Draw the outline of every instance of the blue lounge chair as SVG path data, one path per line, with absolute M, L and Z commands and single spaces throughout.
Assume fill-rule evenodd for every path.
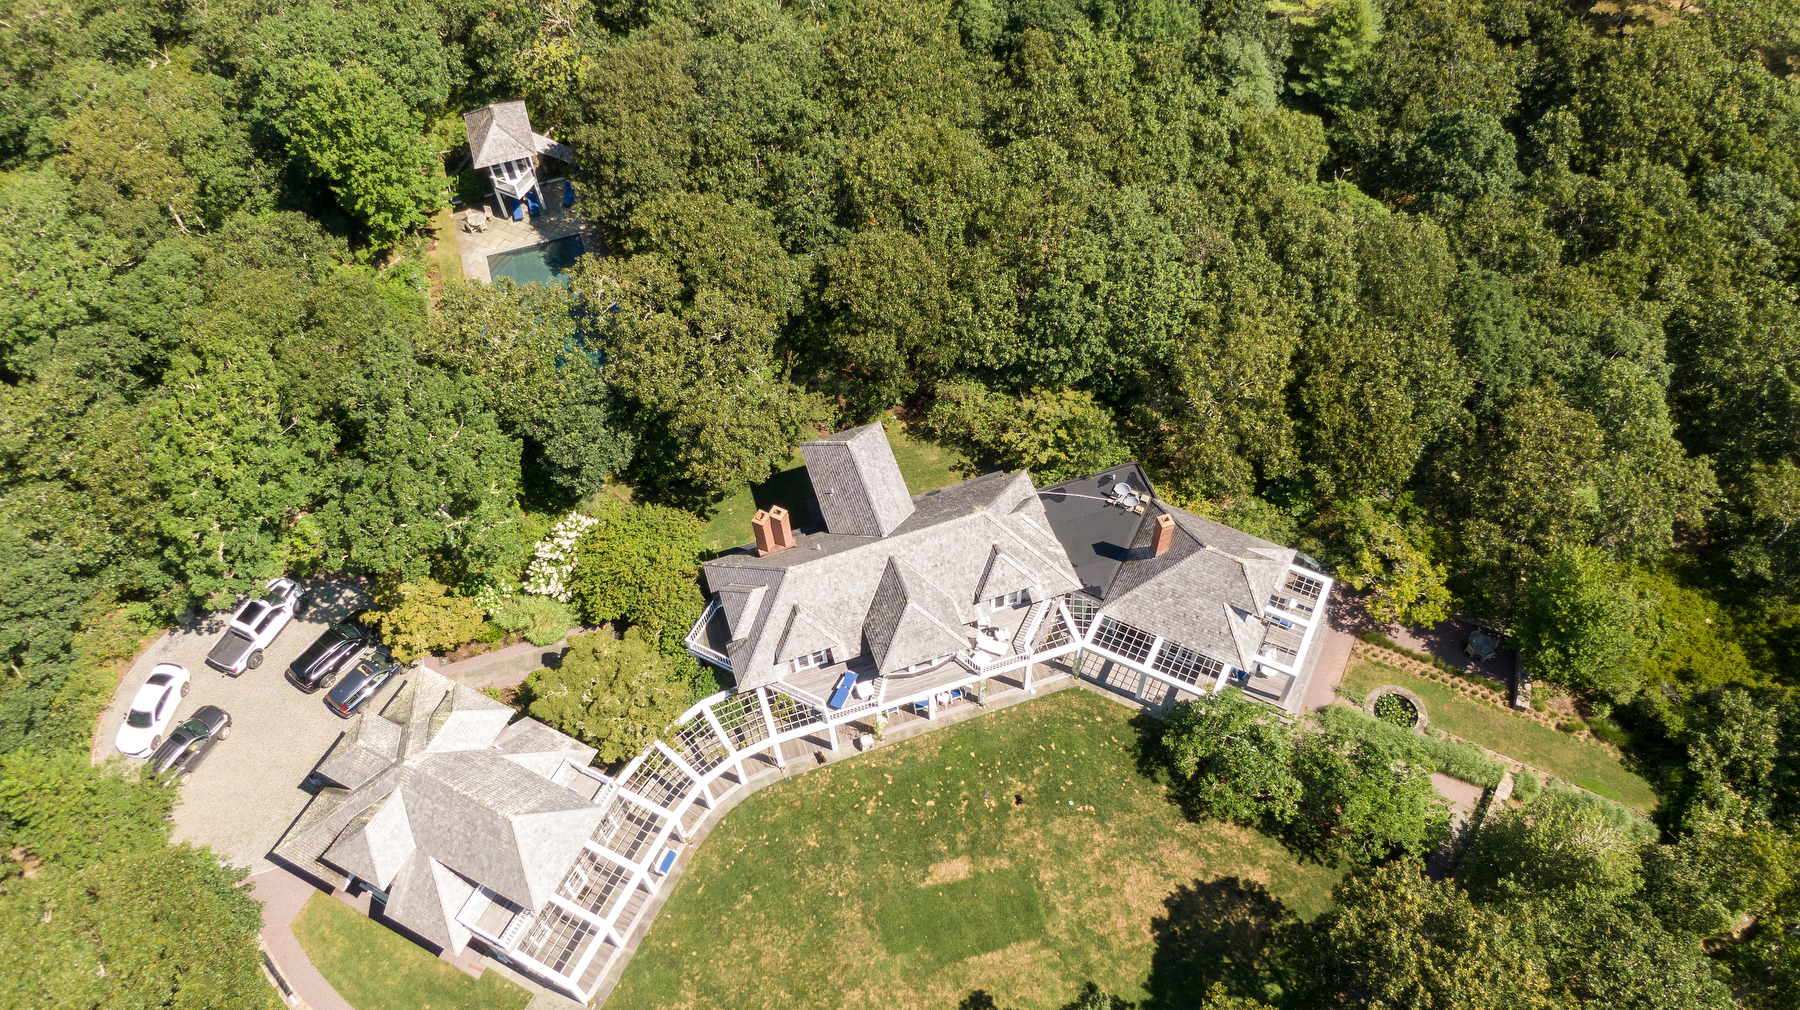
M 856 674 L 848 671 L 842 675 L 833 695 L 828 703 L 830 709 L 835 710 L 841 709 L 846 703 L 857 680 Z
M 562 202 L 562 206 L 567 207 L 572 206 L 575 200 L 575 193 L 572 182 L 565 181 Z
M 511 218 L 515 221 L 524 221 L 524 203 L 516 201 L 511 201 Z M 502 197 L 503 203 L 507 199 Z
M 922 699 L 924 700 L 915 701 L 912 706 L 916 714 L 929 716 L 931 707 L 931 703 L 929 699 Z
M 538 194 L 536 190 L 530 190 L 526 195 L 526 201 L 529 211 L 532 216 L 536 216 L 540 214 L 542 209 Z

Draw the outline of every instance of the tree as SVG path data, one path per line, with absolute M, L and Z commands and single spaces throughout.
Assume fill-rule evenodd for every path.
M 1417 627 L 1431 627 L 1447 618 L 1451 601 L 1445 566 L 1433 560 L 1427 534 L 1417 517 L 1407 524 L 1367 499 L 1358 499 L 1330 507 L 1320 518 L 1317 526 L 1330 544 L 1329 553 L 1345 557 L 1338 569 L 1339 579 L 1358 591 L 1370 591 L 1363 605 L 1370 615 L 1383 624 L 1401 623 Z
M 936 399 L 925 419 L 925 427 L 937 437 L 963 449 L 977 471 L 1028 469 L 1039 484 L 1046 484 L 1091 474 L 1130 456 L 1112 415 L 1088 393 L 1071 390 L 1032 393 L 1015 398 L 995 393 L 978 383 L 944 383 L 936 389 Z
M 1396 856 L 1418 860 L 1433 851 L 1447 835 L 1449 815 L 1429 781 L 1432 768 L 1415 748 L 1405 743 L 1362 733 L 1351 723 L 1324 719 L 1300 738 L 1293 765 L 1303 794 L 1298 814 L 1286 829 L 1301 848 L 1336 859 L 1343 858 L 1354 864 L 1373 864 Z
M 512 557 L 505 535 L 514 518 L 520 479 L 520 445 L 503 434 L 484 394 L 472 381 L 416 362 L 405 345 L 377 350 L 368 373 L 346 382 L 346 440 L 334 479 L 323 491 L 319 519 L 335 555 L 333 561 L 357 570 L 423 576 L 432 558 L 460 561 L 470 571 L 482 571 Z
M 1355 1000 L 1371 1006 L 1415 1008 L 1419 1010 L 1490 1010 L 1556 1007 L 1543 952 L 1505 916 L 1476 906 L 1454 883 L 1425 880 L 1415 866 L 1401 862 L 1354 874 L 1335 888 L 1336 907 L 1299 932 L 1289 956 L 1297 986 L 1297 1005 L 1327 1006 Z
M 597 748 L 599 762 L 617 764 L 641 753 L 682 713 L 688 693 L 674 677 L 672 661 L 656 652 L 634 628 L 619 637 L 606 628 L 573 639 L 558 666 L 533 673 L 527 683 L 532 699 L 530 715 Z
M 577 543 L 575 561 L 569 584 L 574 602 L 590 623 L 622 621 L 637 629 L 643 640 L 664 649 L 676 649 L 705 606 L 697 581 L 702 523 L 691 514 L 675 508 L 652 504 L 631 504 L 603 495 L 590 513 L 596 521 Z
M 1478 902 L 1493 903 L 1513 898 L 1548 898 L 1572 904 L 1609 902 L 1637 891 L 1640 882 L 1642 831 L 1611 816 L 1598 804 L 1583 801 L 1569 789 L 1548 789 L 1526 806 L 1507 811 L 1496 822 L 1483 826 L 1458 865 L 1458 879 Z
M 1700 700 L 1690 718 L 1684 738 L 1688 759 L 1689 787 L 1688 807 L 1697 813 L 1704 810 L 1731 821 L 1750 824 L 1772 820 L 1790 826 L 1800 811 L 1794 789 L 1800 765 L 1785 725 L 1791 717 L 1771 695 L 1759 696 L 1734 687 L 1713 691 Z
M 1301 785 L 1293 770 L 1293 735 L 1269 710 L 1246 699 L 1240 691 L 1230 689 L 1210 693 L 1175 706 L 1165 718 L 1163 744 L 1173 767 L 1183 781 L 1179 794 L 1199 814 L 1253 825 L 1266 819 L 1282 824 L 1297 815 L 1302 798 Z
M 289 103 L 278 120 L 292 151 L 308 172 L 328 185 L 341 207 L 367 229 L 375 248 L 386 249 L 408 230 L 425 222 L 447 199 L 448 189 L 435 152 L 422 134 L 422 123 L 373 71 L 357 66 L 338 69 L 314 62 L 299 69 Z
M 9 953 L 13 968 L 0 977 L 0 1003 L 10 1006 L 64 1008 L 152 1006 L 183 1010 L 276 1010 L 283 1004 L 264 976 L 256 938 L 261 928 L 261 907 L 240 884 L 247 872 L 222 866 L 208 848 L 158 846 L 112 853 L 79 869 L 52 868 L 33 879 L 9 881 L 0 901 L 0 942 Z
M 1328 104 L 1343 98 L 1352 86 L 1352 75 L 1367 58 L 1381 37 L 1383 20 L 1380 8 L 1367 0 L 1338 0 L 1313 6 L 1303 3 L 1269 3 L 1273 12 L 1286 14 L 1300 31 L 1296 33 L 1296 64 L 1288 84 L 1296 93 L 1317 95 Z
M 1638 631 L 1649 615 L 1650 602 L 1639 597 L 1620 569 L 1596 549 L 1577 545 L 1558 549 L 1531 573 L 1518 614 L 1516 637 L 1524 659 L 1536 676 L 1572 689 L 1603 692 L 1622 699 L 1635 694 L 1643 650 Z
M 1516 144 L 1494 115 L 1474 110 L 1456 110 L 1435 115 L 1424 132 L 1398 157 L 1396 171 L 1402 186 L 1418 194 L 1422 207 L 1441 213 L 1451 212 L 1462 203 L 1475 198 L 1504 196 L 1525 182 L 1516 162 Z
M 469 597 L 452 596 L 445 586 L 428 578 L 402 582 L 398 576 L 388 575 L 378 580 L 372 594 L 374 606 L 361 617 L 363 621 L 376 629 L 382 641 L 389 646 L 395 659 L 406 663 L 429 653 L 448 650 L 475 639 L 485 618 L 483 612 Z

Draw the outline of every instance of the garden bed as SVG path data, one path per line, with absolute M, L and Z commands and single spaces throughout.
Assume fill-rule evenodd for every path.
M 1539 769 L 1638 810 L 1647 811 L 1657 803 L 1654 792 L 1646 781 L 1629 770 L 1610 748 L 1559 731 L 1528 716 L 1434 680 L 1382 663 L 1360 658 L 1353 661 L 1342 683 L 1350 692 L 1367 692 L 1384 685 L 1404 686 L 1422 698 L 1429 711 L 1433 727 Z

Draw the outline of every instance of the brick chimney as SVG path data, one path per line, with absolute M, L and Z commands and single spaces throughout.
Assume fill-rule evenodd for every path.
M 1175 525 L 1174 521 L 1170 515 L 1163 513 L 1156 517 L 1152 543 L 1153 555 L 1159 556 L 1166 551 L 1172 542 Z
M 763 556 L 795 546 L 788 510 L 780 506 L 773 506 L 766 511 L 758 510 L 752 521 L 757 556 Z

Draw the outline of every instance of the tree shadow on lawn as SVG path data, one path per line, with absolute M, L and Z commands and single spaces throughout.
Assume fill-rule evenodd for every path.
M 1230 994 L 1265 999 L 1263 980 L 1269 967 L 1270 939 L 1277 929 L 1298 921 L 1293 912 L 1261 884 L 1234 876 L 1180 885 L 1164 900 L 1165 915 L 1152 918 L 1151 926 L 1156 945 L 1146 986 L 1149 996 L 1141 1005 L 1146 1010 L 1171 1010 L 1191 1008 L 1213 985 L 1222 983 Z

